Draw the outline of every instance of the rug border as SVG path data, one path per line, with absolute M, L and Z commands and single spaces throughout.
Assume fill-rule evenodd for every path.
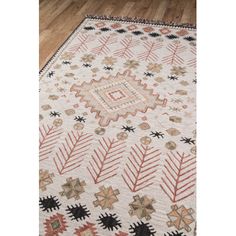
M 129 22 L 146 24 L 153 25 L 167 26 L 171 27 L 175 27 L 191 29 L 196 30 L 196 24 L 184 23 L 178 23 L 171 21 L 171 22 L 156 20 L 151 20 L 143 18 L 135 17 L 121 16 L 101 15 L 88 15 L 90 14 L 86 15 L 85 16 L 83 19 L 68 36 L 55 52 L 53 54 L 39 71 L 39 76 L 41 75 L 46 68 L 56 56 L 57 54 L 61 49 L 67 42 L 70 38 L 84 22 L 87 19 L 94 19 L 107 20 L 114 21 Z

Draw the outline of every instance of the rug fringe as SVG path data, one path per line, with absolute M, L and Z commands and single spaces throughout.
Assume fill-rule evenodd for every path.
M 102 15 L 92 15 L 88 14 L 84 17 L 91 19 L 109 20 L 112 21 L 124 21 L 129 22 L 140 23 L 156 25 L 170 26 L 177 27 L 192 29 L 196 29 L 196 24 L 186 23 L 178 23 L 171 21 L 168 22 L 166 21 L 157 20 L 145 19 L 137 17 L 120 16 Z

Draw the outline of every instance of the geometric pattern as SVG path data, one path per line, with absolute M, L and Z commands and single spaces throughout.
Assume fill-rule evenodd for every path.
M 177 205 L 173 205 L 172 207 L 171 205 L 172 211 L 167 214 L 167 215 L 170 220 L 170 221 L 166 222 L 169 227 L 173 226 L 177 228 L 179 230 L 185 229 L 187 232 L 191 231 L 190 224 L 194 222 L 193 215 L 192 217 L 193 212 L 194 212 L 192 208 L 186 209 L 183 205 L 179 207 Z
M 85 102 L 85 107 L 91 108 L 91 112 L 95 112 L 100 126 L 108 126 L 111 120 L 116 121 L 121 117 L 125 118 L 131 115 L 135 116 L 137 112 L 141 112 L 145 113 L 149 109 L 155 109 L 159 105 L 165 107 L 168 99 L 161 99 L 158 94 L 154 94 L 152 89 L 148 89 L 145 85 L 143 85 L 141 80 L 132 75 L 130 70 L 127 70 L 122 73 L 119 73 L 115 76 L 110 76 L 106 78 L 103 77 L 98 81 L 93 80 L 89 83 L 84 82 L 81 86 L 74 84 L 69 91 L 76 92 L 75 96 L 81 98 L 79 102 Z
M 39 149 L 39 235 L 54 236 L 168 236 L 196 236 L 196 153 L 197 147 L 196 134 L 196 88 L 197 84 L 196 73 L 196 29 L 188 25 L 167 24 L 158 22 L 125 18 L 87 16 L 40 72 L 40 80 Z
M 129 212 L 131 216 L 135 215 L 140 219 L 145 218 L 146 220 L 150 220 L 151 218 L 151 214 L 156 211 L 155 210 L 153 206 L 151 205 L 156 202 L 155 201 L 154 199 L 150 199 L 146 196 L 141 197 L 138 195 L 137 195 L 133 197 L 134 201 L 131 203 L 129 205 L 131 209 Z
M 52 216 L 44 222 L 45 228 L 45 236 L 57 236 L 61 234 L 65 231 L 66 231 L 67 227 L 68 227 L 66 223 L 65 218 L 62 214 L 56 213 L 56 214 Z

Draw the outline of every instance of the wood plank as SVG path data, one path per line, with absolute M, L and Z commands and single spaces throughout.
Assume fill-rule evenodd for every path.
M 83 20 L 84 16 L 88 14 L 93 15 L 102 15 L 123 16 L 136 17 L 156 20 L 173 21 L 179 23 L 191 23 L 196 24 L 196 0 L 51 0 L 49 1 L 45 0 L 39 0 L 40 24 L 40 38 L 39 42 L 40 50 L 40 69 L 54 53 L 78 24 Z

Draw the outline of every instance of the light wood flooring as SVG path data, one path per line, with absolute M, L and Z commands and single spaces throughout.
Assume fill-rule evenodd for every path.
M 189 23 L 196 24 L 196 0 L 40 0 L 39 3 L 40 25 L 40 38 L 39 45 L 40 51 L 39 66 L 41 69 L 73 30 L 83 19 L 86 14 L 95 15 L 101 15 L 124 16 L 144 18 L 149 19 L 167 21 L 165 22 Z

